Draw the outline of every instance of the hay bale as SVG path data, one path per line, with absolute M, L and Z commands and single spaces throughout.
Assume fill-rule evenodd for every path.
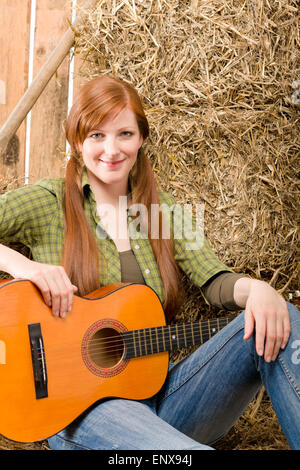
M 180 0 L 132 1 L 103 0 L 94 12 L 86 11 L 84 27 L 77 31 L 75 53 L 81 55 L 85 63 L 81 74 L 83 78 L 89 79 L 99 74 L 108 74 L 128 81 L 136 87 L 142 96 L 151 128 L 151 136 L 145 147 L 152 160 L 159 184 L 165 190 L 172 192 L 179 202 L 205 204 L 205 231 L 219 257 L 239 272 L 245 272 L 269 281 L 284 293 L 287 288 L 297 288 L 299 271 L 298 233 L 299 207 L 298 177 L 299 173 L 299 108 L 292 100 L 293 85 L 300 76 L 299 61 L 299 13 L 297 2 L 257 0 L 253 2 Z

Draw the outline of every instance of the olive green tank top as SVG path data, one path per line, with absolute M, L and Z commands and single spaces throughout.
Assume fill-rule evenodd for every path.
M 202 289 L 206 298 L 211 305 L 214 305 L 227 310 L 239 310 L 240 308 L 235 302 L 233 296 L 234 283 L 240 278 L 245 276 L 241 274 L 227 272 L 222 272 L 207 282 Z M 142 284 L 146 284 L 145 283 L 142 273 L 135 256 L 132 250 L 126 250 L 128 251 L 119 252 L 121 267 L 122 282 L 126 283 L 131 282 Z
M 119 252 L 121 267 L 121 278 L 124 283 L 132 282 L 141 284 L 145 284 L 145 282 L 140 268 L 138 264 L 135 256 L 132 250 L 126 250 L 128 251 Z

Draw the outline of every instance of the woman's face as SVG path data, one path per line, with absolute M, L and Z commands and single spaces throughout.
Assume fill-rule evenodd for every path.
M 91 182 L 111 185 L 115 184 L 127 186 L 129 173 L 136 161 L 138 151 L 143 142 L 143 138 L 139 130 L 135 114 L 131 109 L 125 108 L 114 118 L 107 117 L 97 128 L 91 130 L 82 144 L 79 148 Z

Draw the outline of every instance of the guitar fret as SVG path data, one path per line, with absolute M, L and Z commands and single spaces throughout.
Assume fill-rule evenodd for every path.
M 187 348 L 187 344 L 186 331 L 185 325 L 183 324 L 184 339 L 185 348 L 186 346 Z
M 208 337 L 211 338 L 211 332 L 210 325 L 210 321 L 208 318 L 207 322 L 208 326 Z
M 135 357 L 137 357 L 136 343 L 135 338 L 135 331 L 133 331 L 133 336 L 132 334 L 133 339 L 134 349 Z
M 147 347 L 146 331 L 144 328 L 143 332 L 144 330 L 144 338 L 145 352 L 146 356 L 148 354 Z
M 150 336 L 151 346 L 152 352 L 153 354 L 158 352 L 157 343 L 155 340 L 156 328 L 151 328 L 150 331 Z
M 177 347 L 180 348 L 179 337 L 178 330 L 178 326 L 176 323 L 175 327 L 176 331 L 177 343 Z
M 211 324 L 213 327 L 211 329 L 212 336 L 218 331 L 214 322 L 215 322 L 215 320 L 211 320 Z
M 186 339 L 185 329 L 185 325 L 183 324 L 179 324 L 181 325 L 176 325 L 177 335 L 177 340 L 178 348 L 185 347 L 187 346 Z
M 193 327 L 192 329 L 193 324 L 191 323 L 189 323 L 186 327 L 187 345 L 190 346 L 194 346 L 195 342 L 194 343 L 194 338 Z
M 143 354 L 142 349 L 141 343 L 140 330 L 138 330 L 139 343 L 140 351 L 140 355 L 142 355 Z
M 163 340 L 163 350 L 166 351 L 167 349 L 166 350 L 165 338 L 164 331 L 164 327 L 161 327 L 161 329 Z
M 149 333 L 150 341 L 151 352 L 152 354 L 154 353 L 153 349 L 152 338 L 152 329 L 149 329 Z
M 148 344 L 149 352 L 148 354 L 153 354 L 153 351 L 151 337 L 151 330 L 150 328 L 146 330 L 147 344 Z
M 195 345 L 200 343 L 200 327 L 199 323 L 194 323 L 192 324 L 193 334 L 193 344 Z
M 168 328 L 169 332 L 169 343 L 171 350 L 173 350 L 173 346 L 171 334 L 171 327 L 170 324 Z
M 160 352 L 159 349 L 158 334 L 157 327 L 154 329 L 156 330 L 156 334 L 157 348 L 157 352 Z

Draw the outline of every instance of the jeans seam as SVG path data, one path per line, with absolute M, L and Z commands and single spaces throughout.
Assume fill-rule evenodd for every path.
M 240 331 L 245 327 L 241 326 L 236 330 L 220 344 L 218 348 L 213 351 L 204 361 L 195 367 L 187 377 L 177 385 L 173 386 L 173 388 L 169 390 L 168 394 L 164 395 L 161 399 L 160 402 L 161 402 L 172 394 L 176 391 L 183 385 L 205 365 L 209 362 L 214 355 L 221 350 L 228 341 Z
M 61 440 L 62 441 L 63 441 L 72 445 L 73 446 L 78 447 L 79 449 L 90 450 L 94 450 L 88 447 L 79 445 L 75 442 L 72 441 L 68 439 L 66 439 L 62 437 L 57 434 L 56 433 L 55 437 Z
M 292 376 L 290 375 L 289 370 L 284 360 L 279 355 L 278 357 L 278 361 L 286 377 L 292 388 L 295 392 L 299 399 L 300 399 L 300 390 L 297 384 L 294 380 Z

